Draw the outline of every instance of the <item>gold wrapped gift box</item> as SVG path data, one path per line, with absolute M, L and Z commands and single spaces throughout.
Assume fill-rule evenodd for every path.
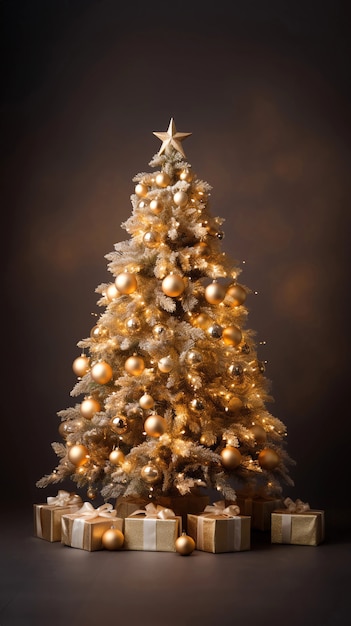
M 273 511 L 271 518 L 272 519 L 271 528 L 271 542 L 273 543 L 316 546 L 324 541 L 325 535 L 325 528 L 324 511 L 320 510 L 310 510 L 299 512 L 291 512 L 286 509 Z
M 203 511 L 205 507 L 209 504 L 210 500 L 207 495 L 185 494 L 187 495 L 161 496 L 157 498 L 157 504 L 163 507 L 168 508 L 174 511 L 175 515 L 182 517 L 182 528 L 186 531 L 187 523 L 187 514 L 190 513 L 197 514 Z M 124 519 L 130 516 L 137 510 L 143 509 L 150 501 L 150 499 L 146 497 L 130 496 L 120 496 L 116 501 L 115 506 L 118 516 Z
M 61 519 L 63 514 L 76 512 L 82 505 L 82 501 L 80 496 L 59 490 L 57 497 L 49 497 L 46 504 L 33 504 L 34 522 L 34 535 L 47 541 L 52 542 L 57 542 L 61 541 Z
M 251 546 L 251 516 L 238 515 L 238 510 L 237 506 L 233 505 L 226 507 L 219 502 L 212 506 L 206 507 L 205 511 L 198 515 L 188 514 L 187 532 L 194 540 L 198 550 L 215 553 L 232 552 L 250 550 Z M 213 512 L 209 511 L 213 508 Z
M 180 535 L 182 531 L 182 520 L 181 516 L 176 516 L 172 510 L 150 503 L 146 506 L 144 511 L 138 510 L 124 520 L 124 533 L 125 537 L 124 546 L 126 550 L 159 551 L 176 552 L 175 544 L 176 540 Z
M 103 505 L 96 510 L 87 501 L 76 513 L 66 514 L 61 517 L 61 541 L 64 545 L 89 551 L 95 551 L 103 549 L 102 537 L 105 531 L 113 527 L 123 532 L 123 519 L 116 516 L 116 511 L 112 509 L 112 505 Z

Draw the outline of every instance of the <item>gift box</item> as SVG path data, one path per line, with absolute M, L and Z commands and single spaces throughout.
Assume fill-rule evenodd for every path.
M 47 498 L 47 503 L 33 505 L 34 519 L 34 532 L 35 536 L 50 542 L 57 542 L 61 540 L 61 518 L 63 514 L 77 511 L 82 505 L 82 500 L 79 495 L 62 490 L 59 490 L 57 496 Z
M 232 552 L 250 550 L 251 544 L 251 516 L 240 515 L 240 508 L 236 505 L 229 505 L 227 508 L 224 501 L 219 501 L 210 506 L 205 507 L 204 511 L 198 515 L 188 514 L 187 534 L 194 539 L 197 550 L 215 553 Z
M 176 552 L 175 544 L 176 540 L 180 535 L 182 531 L 182 517 L 175 515 L 173 510 L 152 503 L 146 505 L 144 510 L 137 510 L 124 520 L 124 546 L 126 550 L 162 551 L 171 552 Z
M 116 499 L 115 506 L 116 511 L 118 517 L 124 519 L 128 517 L 133 514 L 136 510 L 144 508 L 150 501 L 149 497 L 127 496 L 120 496 Z
M 284 500 L 285 509 L 277 510 L 272 513 L 271 538 L 272 543 L 316 546 L 323 542 L 325 535 L 325 518 L 323 510 L 314 510 L 310 509 L 309 504 L 297 499 L 294 503 L 289 497 Z
M 251 527 L 258 530 L 265 531 L 269 531 L 271 528 L 271 515 L 274 510 L 281 509 L 283 506 L 283 500 L 279 498 L 267 497 L 256 497 L 252 499 L 252 508 Z
M 89 502 L 85 502 L 81 508 L 74 513 L 66 514 L 61 517 L 61 542 L 66 545 L 72 547 L 89 551 L 103 550 L 102 537 L 105 531 L 113 527 L 123 532 L 123 519 L 117 517 L 116 511 L 111 504 L 107 503 L 95 509 Z
M 253 502 L 252 497 L 240 495 L 237 495 L 237 497 L 235 501 L 227 500 L 225 500 L 226 506 L 233 504 L 238 506 L 240 510 L 241 515 L 250 516 L 252 516 L 252 510 Z

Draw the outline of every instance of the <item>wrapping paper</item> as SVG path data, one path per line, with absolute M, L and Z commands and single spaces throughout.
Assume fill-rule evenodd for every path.
M 251 517 L 247 516 L 239 515 L 240 509 L 235 505 L 230 505 L 226 508 L 224 502 L 219 502 L 211 506 L 207 506 L 203 512 L 198 515 L 188 514 L 188 519 L 187 532 L 194 540 L 198 550 L 215 553 L 232 552 L 250 550 L 251 544 Z
M 295 504 L 289 497 L 283 501 L 287 508 L 281 510 L 277 510 L 272 513 L 271 538 L 271 543 L 280 543 L 298 545 L 305 545 L 316 546 L 323 542 L 325 537 L 325 520 L 324 511 L 320 510 L 311 510 L 308 503 L 304 503 L 300 500 L 296 500 Z
M 186 530 L 187 524 L 187 514 L 190 513 L 197 514 L 203 511 L 210 502 L 208 495 L 185 494 L 187 495 L 167 496 L 160 496 L 154 504 L 173 510 L 176 516 L 181 516 L 182 520 L 182 526 L 183 530 Z M 120 496 L 116 501 L 115 506 L 118 516 L 124 518 L 124 519 L 132 515 L 136 510 L 145 508 L 146 505 L 150 503 L 150 499 L 146 497 Z
M 57 496 L 47 498 L 47 503 L 33 505 L 34 521 L 34 535 L 47 541 L 52 542 L 56 542 L 61 541 L 61 519 L 64 514 L 77 511 L 82 506 L 82 500 L 79 495 L 62 490 L 59 490 Z
M 66 514 L 61 517 L 61 542 L 66 545 L 72 547 L 89 551 L 103 550 L 102 537 L 105 531 L 112 527 L 116 528 L 123 533 L 123 519 L 117 517 L 116 513 L 111 504 L 105 504 L 95 510 L 89 502 L 85 502 L 81 508 L 76 513 Z
M 124 546 L 126 550 L 160 551 L 175 552 L 175 541 L 182 531 L 182 520 L 181 516 L 176 516 L 173 510 L 151 503 L 149 503 L 144 510 L 137 510 L 130 516 L 124 519 L 124 535 L 125 537 Z
M 271 515 L 273 511 L 283 508 L 283 500 L 278 498 L 270 498 L 252 498 L 252 528 L 257 530 L 268 531 L 271 529 Z

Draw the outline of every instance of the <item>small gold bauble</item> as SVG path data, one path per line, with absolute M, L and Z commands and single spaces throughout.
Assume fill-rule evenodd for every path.
M 113 376 L 113 372 L 111 366 L 107 362 L 103 361 L 99 361 L 93 365 L 91 371 L 91 375 L 94 381 L 100 384 L 106 384 L 111 380 Z
M 75 444 L 69 448 L 68 453 L 68 458 L 74 465 L 78 467 L 83 465 L 89 461 L 87 457 L 88 453 L 88 449 L 84 445 L 80 444 Z
M 194 246 L 194 250 L 195 254 L 199 257 L 206 257 L 210 256 L 211 252 L 210 246 L 207 243 L 203 242 L 199 242 Z
M 180 536 L 176 539 L 175 544 L 176 552 L 181 555 L 184 556 L 190 555 L 195 549 L 195 542 L 193 538 L 188 535 L 184 532 L 183 532 L 181 536 Z
M 91 330 L 90 334 L 91 338 L 97 341 L 98 341 L 107 337 L 108 335 L 108 330 L 102 326 L 100 325 L 95 325 Z
M 243 374 L 243 368 L 241 364 L 235 365 L 237 364 L 232 364 L 228 367 L 228 371 L 231 376 L 240 378 Z
M 92 500 L 94 500 L 97 496 L 97 490 L 91 487 L 90 486 L 87 490 L 87 497 Z
M 203 410 L 204 408 L 204 406 L 202 402 L 199 398 L 196 398 L 192 399 L 189 405 L 191 410 L 192 410 L 195 412 L 199 412 Z
M 229 411 L 233 413 L 237 412 L 243 407 L 243 403 L 239 397 L 233 396 L 228 400 L 227 407 Z
M 115 299 L 119 296 L 120 296 L 120 293 L 117 288 L 115 284 L 116 283 L 111 283 L 106 289 L 105 294 L 106 298 L 110 301 L 114 300 Z
M 265 442 L 267 438 L 267 434 L 265 430 L 261 425 L 255 424 L 250 429 L 250 430 L 253 435 L 255 439 L 257 444 L 261 444 Z
M 275 450 L 269 448 L 265 448 L 258 454 L 258 462 L 261 468 L 266 470 L 271 471 L 275 469 L 279 463 L 280 459 L 279 455 L 277 454 Z
M 159 246 L 161 238 L 160 237 L 159 233 L 156 233 L 152 231 L 148 231 L 144 234 L 143 239 L 143 241 L 146 247 L 151 248 L 155 248 Z
M 190 365 L 195 366 L 199 364 L 203 361 L 203 357 L 202 353 L 198 350 L 194 349 L 192 349 L 187 352 L 186 357 L 186 362 Z
M 161 358 L 158 362 L 158 367 L 160 371 L 164 373 L 168 373 L 172 370 L 174 366 L 174 362 L 170 356 L 168 356 Z
M 161 188 L 165 188 L 170 184 L 171 180 L 169 175 L 165 172 L 161 172 L 156 176 L 155 181 L 156 185 Z
M 139 356 L 135 355 L 133 355 L 127 359 L 124 366 L 126 371 L 130 374 L 134 376 L 138 376 L 142 374 L 144 370 L 145 366 L 145 364 L 143 358 Z
M 205 330 L 211 325 L 213 320 L 212 320 L 210 316 L 205 313 L 201 313 L 199 314 L 193 318 L 193 325 L 202 329 Z
M 142 183 L 138 183 L 135 187 L 135 193 L 140 197 L 146 197 L 148 192 L 148 186 Z
M 73 363 L 72 366 L 74 373 L 79 377 L 83 377 L 89 370 L 90 364 L 90 360 L 86 355 L 82 354 L 82 355 L 76 358 Z
M 187 182 L 191 182 L 193 178 L 193 174 L 188 168 L 185 169 L 181 171 L 179 176 L 180 180 L 186 181 Z
M 217 304 L 221 303 L 224 299 L 226 291 L 225 292 L 225 287 L 221 284 L 217 282 L 212 282 L 206 287 L 205 292 L 205 297 L 207 301 L 211 304 Z
M 207 331 L 208 335 L 213 338 L 216 339 L 220 339 L 222 336 L 223 330 L 221 326 L 217 324 L 212 324 L 208 327 Z
M 152 199 L 149 206 L 152 213 L 156 215 L 160 214 L 161 213 L 163 209 L 163 205 L 161 201 L 158 199 Z
M 117 415 L 110 420 L 110 426 L 113 431 L 119 435 L 121 435 L 125 433 L 128 429 L 128 424 L 124 416 Z
M 156 324 L 153 328 L 152 330 L 154 338 L 157 339 L 161 339 L 165 337 L 166 330 L 167 330 L 165 326 L 161 324 Z
M 141 468 L 141 479 L 149 485 L 153 485 L 159 482 L 160 482 L 161 478 L 162 478 L 162 474 L 160 470 L 157 466 L 152 463 L 149 463 Z
M 140 397 L 139 402 L 141 408 L 147 410 L 153 408 L 154 404 L 154 400 L 152 396 L 149 394 L 145 393 Z
M 238 306 L 244 303 L 246 299 L 246 295 L 247 295 L 245 290 L 241 285 L 235 284 L 228 287 L 226 294 L 226 301 L 232 306 Z
M 84 399 L 81 404 L 80 409 L 81 414 L 84 418 L 89 420 L 93 418 L 93 417 L 97 412 L 101 411 L 101 406 L 99 402 L 94 398 L 90 396 Z
M 241 454 L 239 450 L 235 447 L 227 445 L 221 452 L 222 464 L 227 469 L 236 469 L 240 465 L 241 461 Z
M 176 297 L 180 296 L 183 292 L 185 288 L 185 284 L 183 279 L 181 275 L 175 274 L 170 274 L 164 278 L 162 282 L 162 289 L 165 294 L 170 297 Z
M 141 324 L 139 319 L 135 317 L 130 317 L 126 322 L 126 329 L 132 332 L 137 332 L 139 329 L 140 331 Z
M 123 532 L 116 528 L 110 528 L 103 533 L 102 538 L 102 544 L 105 549 L 113 551 L 121 549 L 124 543 L 124 537 Z
M 124 462 L 125 458 L 125 456 L 122 451 L 118 448 L 115 448 L 117 449 L 112 450 L 109 456 L 109 461 L 114 465 L 118 465 Z
M 165 419 L 161 416 L 156 414 L 150 416 L 145 420 L 144 427 L 145 432 L 150 436 L 155 437 L 159 437 L 165 433 L 166 427 L 166 423 Z
M 116 277 L 115 282 L 116 287 L 121 294 L 131 294 L 136 290 L 137 286 L 137 280 L 135 274 L 128 272 L 123 272 Z
M 223 332 L 222 337 L 223 340 L 226 345 L 236 346 L 241 342 L 242 336 L 241 330 L 236 326 L 235 325 L 224 328 Z
M 75 432 L 76 429 L 74 425 L 75 421 L 76 420 L 69 420 L 61 422 L 58 428 L 59 434 L 64 438 L 65 438 L 71 433 Z
M 186 192 L 182 191 L 178 191 L 174 194 L 173 199 L 174 201 L 177 206 L 181 207 L 181 208 L 186 206 L 188 202 L 188 196 Z

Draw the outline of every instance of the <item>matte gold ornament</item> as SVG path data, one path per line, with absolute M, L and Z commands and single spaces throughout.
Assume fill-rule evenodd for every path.
M 111 428 L 116 434 L 121 435 L 125 433 L 128 429 L 128 424 L 124 416 L 117 415 L 110 420 L 110 426 Z
M 226 294 L 226 301 L 228 301 L 231 305 L 232 306 L 238 306 L 242 305 L 245 301 L 247 295 L 245 290 L 242 286 L 238 284 L 235 284 L 228 287 Z
M 275 450 L 269 448 L 265 448 L 258 454 L 258 462 L 261 468 L 270 471 L 274 470 L 278 465 L 280 461 L 280 457 Z
M 144 425 L 144 429 L 148 436 L 157 438 L 164 434 L 166 427 L 166 423 L 165 419 L 161 416 L 156 414 L 150 416 L 145 420 Z
M 186 361 L 189 365 L 194 366 L 198 365 L 203 361 L 203 357 L 202 353 L 198 350 L 194 349 L 192 349 L 187 352 L 186 357 Z
M 116 287 L 121 294 L 126 294 L 128 295 L 134 292 L 137 288 L 137 280 L 135 274 L 128 272 L 123 272 L 116 277 L 115 282 Z
M 158 174 L 155 179 L 156 185 L 161 188 L 165 188 L 169 185 L 170 185 L 171 180 L 169 175 L 165 172 L 162 172 Z
M 227 406 L 229 411 L 233 413 L 235 413 L 241 410 L 243 406 L 243 402 L 242 401 L 239 397 L 233 396 L 229 399 Z
M 171 118 L 167 132 L 153 132 L 154 135 L 162 141 L 162 144 L 158 154 L 161 154 L 168 149 L 172 147 L 173 148 L 185 157 L 185 154 L 181 142 L 191 135 L 191 133 L 185 133 L 177 132 L 174 120 Z
M 93 365 L 91 371 L 91 375 L 94 381 L 100 384 L 106 384 L 111 380 L 113 376 L 113 372 L 111 366 L 107 362 L 103 361 L 99 361 Z
M 195 254 L 199 257 L 206 257 L 210 256 L 211 252 L 210 246 L 206 243 L 204 242 L 200 242 L 196 244 L 195 244 L 194 248 Z
M 182 208 L 186 206 L 188 202 L 188 196 L 186 192 L 182 191 L 177 191 L 174 195 L 173 197 L 174 203 L 178 206 Z
M 145 410 L 147 410 L 153 408 L 154 404 L 154 400 L 152 396 L 149 394 L 146 393 L 142 395 L 139 400 L 140 407 Z
M 240 451 L 235 447 L 228 445 L 220 452 L 223 466 L 227 469 L 236 469 L 240 465 L 242 457 Z
M 135 187 L 135 193 L 140 197 L 146 197 L 148 193 L 148 186 L 142 183 L 138 183 Z
M 212 324 L 212 325 L 208 327 L 207 331 L 208 335 L 214 339 L 219 339 L 222 337 L 223 331 L 222 327 L 220 325 L 216 324 Z
M 133 355 L 127 359 L 124 366 L 126 371 L 130 374 L 134 376 L 140 376 L 143 372 L 145 368 L 145 364 L 143 358 L 137 355 Z
M 163 208 L 163 203 L 158 199 L 152 199 L 149 206 L 151 212 L 156 215 L 160 214 L 162 212 Z
M 257 424 L 258 425 L 253 425 L 250 429 L 250 430 L 253 435 L 255 439 L 257 444 L 262 444 L 266 441 L 267 437 L 267 433 L 263 427 Z
M 130 317 L 126 322 L 126 328 L 131 332 L 137 332 L 139 329 L 140 331 L 141 324 L 139 319 L 135 317 Z
M 151 486 L 156 484 L 160 481 L 162 477 L 162 473 L 158 467 L 154 464 L 153 463 L 149 463 L 141 468 L 141 477 L 144 482 Z
M 97 496 L 97 490 L 91 487 L 89 487 L 87 491 L 87 497 L 92 500 L 94 500 Z
M 155 248 L 159 246 L 161 239 L 159 233 L 156 233 L 152 231 L 149 231 L 145 233 L 143 237 L 143 241 L 146 247 L 151 248 Z
M 160 324 L 156 324 L 153 328 L 152 330 L 154 338 L 157 339 L 161 339 L 165 337 L 167 329 L 164 325 Z
M 164 278 L 162 282 L 162 289 L 165 294 L 170 297 L 176 297 L 180 296 L 183 292 L 185 288 L 185 284 L 182 276 L 175 274 L 170 274 Z
M 90 358 L 83 354 L 80 355 L 82 356 L 77 357 L 73 362 L 72 367 L 74 372 L 77 376 L 81 378 L 82 377 L 89 371 L 90 365 Z
M 72 463 L 77 467 L 82 466 L 87 463 L 89 459 L 87 457 L 88 453 L 88 449 L 84 445 L 80 444 L 75 444 L 69 448 L 68 453 L 68 460 Z
M 180 536 L 176 539 L 175 544 L 176 552 L 181 555 L 184 556 L 190 555 L 195 549 L 195 542 L 193 538 L 188 535 L 184 532 L 183 532 L 181 536 Z
M 179 176 L 180 180 L 187 182 L 191 182 L 193 178 L 193 173 L 187 168 L 181 171 Z
M 211 325 L 213 321 L 210 316 L 205 313 L 201 313 L 194 317 L 193 318 L 193 325 L 202 329 L 205 330 Z
M 125 456 L 123 452 L 118 448 L 115 449 L 110 452 L 109 457 L 109 461 L 114 465 L 118 465 L 123 463 L 125 459 Z
M 105 549 L 112 551 L 120 550 L 124 543 L 124 537 L 123 532 L 116 528 L 110 528 L 103 533 L 102 538 L 102 544 Z
M 225 287 L 219 283 L 214 281 L 208 285 L 205 290 L 205 297 L 207 301 L 211 304 L 217 304 L 221 303 L 224 299 L 226 294 Z
M 94 398 L 90 396 L 84 399 L 81 404 L 80 409 L 81 414 L 84 418 L 89 420 L 92 419 L 97 412 L 101 411 L 101 406 L 99 402 Z
M 110 301 L 112 301 L 121 295 L 116 286 L 115 283 L 111 283 L 106 289 L 105 294 L 106 298 Z
M 240 343 L 242 339 L 242 335 L 241 330 L 236 326 L 235 325 L 224 328 L 223 332 L 222 337 L 223 340 L 226 345 L 236 346 Z
M 158 367 L 160 371 L 164 373 L 168 373 L 172 370 L 174 366 L 174 362 L 172 358 L 169 356 L 168 356 L 161 358 L 158 362 Z

